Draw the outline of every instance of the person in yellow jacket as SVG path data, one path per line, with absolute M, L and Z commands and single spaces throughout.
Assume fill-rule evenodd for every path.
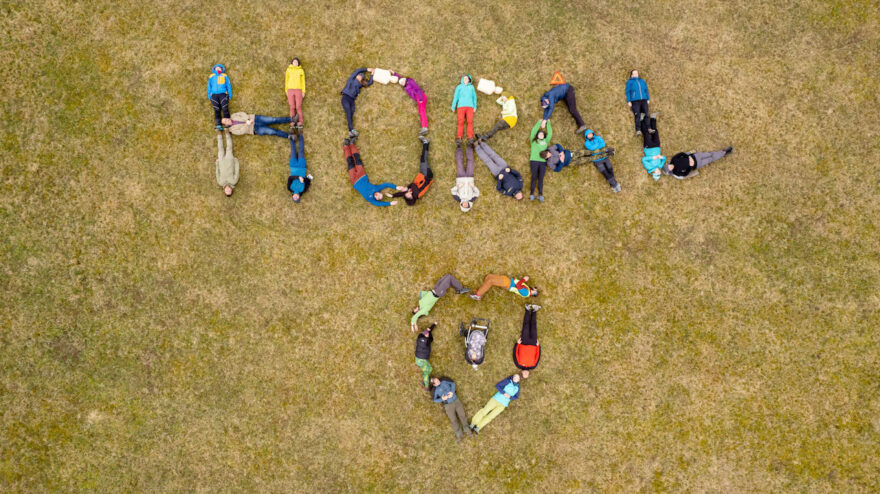
M 291 61 L 286 71 L 285 80 L 285 88 L 290 112 L 291 122 L 291 132 L 294 132 L 295 128 L 302 129 L 303 124 L 302 107 L 302 102 L 306 92 L 305 79 L 305 75 L 299 59 L 295 57 Z
M 497 124 L 487 133 L 482 135 L 478 135 L 477 139 L 484 142 L 490 139 L 499 131 L 512 128 L 516 125 L 517 119 L 517 111 L 515 99 L 512 95 L 502 95 L 497 99 L 496 103 L 502 106 L 501 118 Z

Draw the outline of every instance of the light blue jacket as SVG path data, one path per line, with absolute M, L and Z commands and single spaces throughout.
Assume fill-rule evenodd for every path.
M 467 74 L 461 78 L 461 83 L 456 87 L 451 107 L 453 111 L 460 107 L 470 107 L 476 110 L 477 106 L 477 102 L 476 93 L 473 84 L 473 79 L 469 74 Z M 466 83 L 464 81 L 464 77 L 468 77 L 470 82 Z
M 642 163 L 644 167 L 649 173 L 653 173 L 654 171 L 663 167 L 666 163 L 666 157 L 661 155 L 661 147 L 654 147 L 652 148 L 644 148 L 644 156 L 642 159 Z M 660 156 L 660 159 L 654 159 L 653 156 Z
M 603 149 L 606 145 L 603 138 L 591 130 L 586 130 L 584 135 L 585 139 L 584 145 L 586 149 L 594 153 L 599 151 Z M 593 159 L 593 162 L 600 161 L 606 157 L 602 155 L 600 157 Z M 593 139 L 586 139 L 586 135 L 592 133 L 594 135 Z
M 626 97 L 628 102 L 639 100 L 649 100 L 650 96 L 646 82 L 641 78 L 630 78 L 627 82 L 625 88 Z
M 232 94 L 231 83 L 229 78 L 225 71 L 225 66 L 221 64 L 216 64 L 212 69 L 212 74 L 209 78 L 207 86 L 207 95 L 209 99 L 214 94 L 227 94 L 230 101 L 232 98 Z M 217 68 L 222 69 L 218 75 Z
M 375 206 L 386 207 L 391 205 L 390 202 L 380 201 L 376 200 L 373 196 L 374 193 L 383 191 L 384 189 L 389 188 L 394 189 L 396 186 L 392 183 L 384 183 L 377 185 L 372 184 L 369 180 L 368 176 L 364 175 L 357 180 L 353 186 L 354 189 L 359 192 L 366 201 Z

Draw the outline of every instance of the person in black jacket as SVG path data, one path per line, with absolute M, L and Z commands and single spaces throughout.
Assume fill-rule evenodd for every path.
M 422 383 L 426 391 L 430 391 L 430 375 L 433 369 L 428 360 L 430 356 L 433 337 L 431 333 L 438 323 L 434 322 L 431 326 L 427 328 L 422 332 L 418 334 L 415 349 L 415 364 L 423 371 Z
M 689 178 L 698 175 L 697 169 L 701 168 L 728 155 L 733 151 L 733 147 L 729 147 L 724 150 L 709 152 L 693 152 L 687 153 L 681 152 L 673 156 L 670 161 L 663 170 L 665 174 L 674 176 L 679 179 Z
M 497 175 L 496 188 L 502 195 L 510 196 L 517 200 L 521 200 L 523 196 L 522 192 L 523 182 L 521 175 L 517 170 L 508 167 Z
M 351 75 L 346 82 L 346 84 L 342 91 L 341 103 L 346 115 L 350 138 L 355 138 L 360 134 L 353 128 L 353 117 L 355 110 L 355 100 L 358 96 L 362 87 L 366 87 L 372 85 L 372 78 L 366 76 L 366 73 L 372 74 L 375 68 L 357 68 Z

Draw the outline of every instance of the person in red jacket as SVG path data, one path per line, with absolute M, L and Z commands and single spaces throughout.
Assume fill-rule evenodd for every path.
M 407 205 L 412 206 L 425 194 L 430 186 L 433 182 L 433 173 L 428 162 L 429 140 L 423 136 L 418 136 L 422 143 L 422 151 L 420 161 L 420 172 L 404 191 L 394 193 L 391 197 L 403 197 Z
M 514 363 L 519 369 L 526 370 L 530 370 L 536 368 L 540 360 L 541 352 L 539 342 L 537 335 L 537 312 L 542 306 L 531 304 L 525 306 L 521 336 L 517 341 L 513 348 L 513 357 Z

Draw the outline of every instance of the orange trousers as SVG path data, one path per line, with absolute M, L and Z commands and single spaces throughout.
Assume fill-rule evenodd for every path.
M 493 287 L 500 287 L 506 290 L 509 289 L 511 279 L 507 276 L 495 274 L 488 274 L 481 285 L 476 292 L 477 296 L 481 297 Z

